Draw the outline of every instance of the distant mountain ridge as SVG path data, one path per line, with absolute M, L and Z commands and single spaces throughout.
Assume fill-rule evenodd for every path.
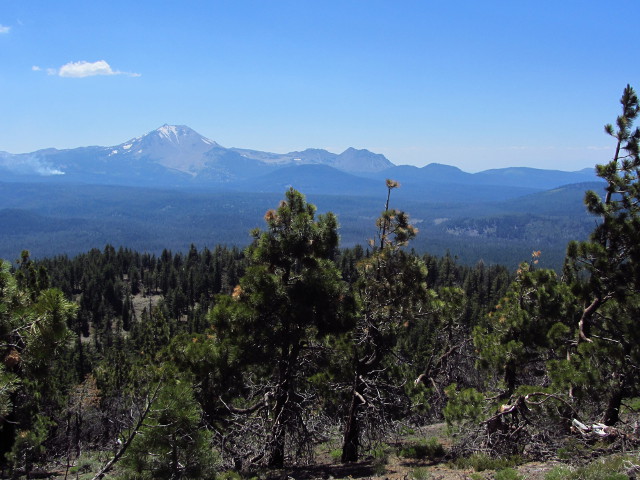
M 431 163 L 423 167 L 395 165 L 380 153 L 350 148 L 339 154 L 322 149 L 307 149 L 283 154 L 240 148 L 227 148 L 183 125 L 164 125 L 155 130 L 111 147 L 91 146 L 62 150 L 51 148 L 24 154 L 0 153 L 0 257 L 15 258 L 26 248 L 36 256 L 76 253 L 109 243 L 157 252 L 165 248 L 185 250 L 191 243 L 211 246 L 219 243 L 241 245 L 249 241 L 248 231 L 261 225 L 265 210 L 277 204 L 283 192 L 292 186 L 307 195 L 320 211 L 332 211 L 340 217 L 342 246 L 367 244 L 386 195 L 385 179 L 392 178 L 402 185 L 393 195 L 393 207 L 408 211 L 421 233 L 412 246 L 419 250 L 442 254 L 450 252 L 466 262 L 485 261 L 515 265 L 529 256 L 531 251 L 543 250 L 545 263 L 560 268 L 568 239 L 585 237 L 594 226 L 583 205 L 584 190 L 602 190 L 603 184 L 592 168 L 574 172 L 515 167 L 469 173 L 443 163 Z
M 570 172 L 519 167 L 488 170 L 473 174 L 465 172 L 456 167 L 435 163 L 428 164 L 422 168 L 404 165 L 396 166 L 383 155 L 364 149 L 349 148 L 338 155 L 322 149 L 309 149 L 282 154 L 239 148 L 227 148 L 201 135 L 186 125 L 165 125 L 153 131 L 111 147 L 92 146 L 61 150 L 51 148 L 23 154 L 0 153 L 0 174 L 5 181 L 44 181 L 153 187 L 186 187 L 211 188 L 241 191 L 272 191 L 277 186 L 288 185 L 321 193 L 356 191 L 361 187 L 368 193 L 374 180 L 395 179 L 409 187 L 413 185 L 418 191 L 426 185 L 445 184 L 480 187 L 487 186 L 511 187 L 508 195 L 523 195 L 563 185 L 598 180 L 592 169 Z M 299 171 L 295 168 L 312 165 L 325 167 L 316 170 L 317 176 L 307 170 Z

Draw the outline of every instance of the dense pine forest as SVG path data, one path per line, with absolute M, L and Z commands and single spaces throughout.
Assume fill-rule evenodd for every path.
M 615 125 L 604 127 L 617 143 L 613 160 L 597 169 L 607 186 L 604 196 L 588 190 L 584 202 L 596 221 L 589 240 L 569 243 L 562 273 L 539 267 L 540 251 L 532 252 L 515 272 L 496 265 L 461 266 L 452 258 L 415 254 L 410 245 L 418 233 L 408 214 L 392 207 L 398 183 L 386 180 L 386 206 L 372 229 L 370 244 L 340 250 L 338 220 L 331 212 L 320 216 L 302 194 L 291 188 L 280 203 L 264 215 L 265 227 L 251 231 L 253 242 L 246 250 L 221 246 L 155 255 L 109 245 L 74 257 L 61 256 L 33 261 L 26 250 L 15 264 L 3 261 L 0 266 L 0 459 L 3 477 L 126 478 L 210 478 L 270 471 L 315 462 L 320 451 L 330 451 L 336 462 L 348 463 L 378 457 L 391 440 L 426 425 L 445 421 L 452 441 L 446 450 L 419 439 L 410 456 L 425 450 L 454 462 L 477 456 L 514 461 L 587 458 L 638 447 L 640 336 L 637 320 L 640 309 L 640 185 L 639 130 L 631 128 L 639 110 L 637 95 L 627 86 L 621 100 L 623 110 Z

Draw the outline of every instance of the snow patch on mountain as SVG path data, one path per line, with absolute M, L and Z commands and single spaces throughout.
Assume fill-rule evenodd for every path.
M 179 138 L 180 134 L 176 126 L 166 124 L 156 130 L 161 137 L 165 138 L 170 141 L 175 141 L 177 144 L 180 140 Z
M 304 165 L 325 165 L 344 171 L 368 173 L 379 171 L 393 165 L 383 156 L 364 150 L 349 149 L 339 155 L 322 149 L 309 149 L 282 154 L 235 148 L 226 148 L 196 132 L 188 126 L 165 124 L 156 129 L 119 145 L 100 147 L 85 147 L 59 151 L 52 149 L 34 152 L 30 158 L 25 154 L 0 156 L 0 168 L 13 165 L 13 169 L 40 175 L 58 175 L 67 172 L 67 177 L 82 178 L 86 174 L 93 182 L 97 176 L 120 177 L 154 175 L 160 172 L 168 178 L 180 172 L 205 182 L 216 181 L 228 182 L 257 176 L 283 166 Z

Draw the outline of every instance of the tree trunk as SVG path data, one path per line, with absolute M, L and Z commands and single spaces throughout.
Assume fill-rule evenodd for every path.
M 271 432 L 270 450 L 268 464 L 269 468 L 282 468 L 284 464 L 285 438 L 286 433 L 284 415 L 285 417 L 285 405 L 287 401 L 287 384 L 281 385 L 277 388 L 276 401 L 274 409 L 274 419 Z
M 499 398 L 502 400 L 510 398 L 516 388 L 516 365 L 512 359 L 508 359 L 504 367 L 504 380 L 506 387 L 506 391 L 501 394 Z
M 171 465 L 172 475 L 171 479 L 176 480 L 180 478 L 180 468 L 178 454 L 177 441 L 175 433 L 172 433 L 171 438 L 172 442 Z
M 621 387 L 616 387 L 611 394 L 608 402 L 607 407 L 603 416 L 603 423 L 608 426 L 612 426 L 619 422 L 619 413 L 623 398 L 623 393 Z
M 292 373 L 296 365 L 300 348 L 299 344 L 295 343 L 290 348 L 282 349 L 288 353 L 282 361 L 281 359 L 279 370 L 279 381 L 275 396 L 276 400 L 274 411 L 274 422 L 272 426 L 268 466 L 272 468 L 282 468 L 284 465 L 286 438 L 286 430 L 290 407 L 287 405 L 292 397 L 293 384 L 292 383 Z
M 351 399 L 343 437 L 343 441 L 341 461 L 344 463 L 349 462 L 354 462 L 358 460 L 359 452 L 360 426 L 358 418 L 359 409 L 362 402 L 358 390 L 361 383 L 359 379 L 360 375 L 359 360 L 357 355 L 354 355 L 353 364 L 353 382 L 351 394 Z
M 343 463 L 350 462 L 358 461 L 359 437 L 360 431 L 358 419 L 358 413 L 360 401 L 356 394 L 357 391 L 355 385 L 351 397 L 351 401 L 344 431 L 342 453 L 341 460 Z

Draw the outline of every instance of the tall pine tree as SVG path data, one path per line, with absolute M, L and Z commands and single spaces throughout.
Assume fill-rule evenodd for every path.
M 277 210 L 268 210 L 265 216 L 266 229 L 252 231 L 254 241 L 247 251 L 250 264 L 232 295 L 220 298 L 212 313 L 213 326 L 224 350 L 226 345 L 242 374 L 243 392 L 247 403 L 247 395 L 258 399 L 257 407 L 245 409 L 248 414 L 267 410 L 266 434 L 264 439 L 266 462 L 270 467 L 282 467 L 287 451 L 287 436 L 308 442 L 300 432 L 307 431 L 304 422 L 304 396 L 300 392 L 304 387 L 303 371 L 309 373 L 311 356 L 324 334 L 342 328 L 340 311 L 342 307 L 345 288 L 339 272 L 333 261 L 338 245 L 337 220 L 333 214 L 315 216 L 316 208 L 307 202 L 302 194 L 290 188 Z M 301 445 L 294 445 L 299 451 Z

